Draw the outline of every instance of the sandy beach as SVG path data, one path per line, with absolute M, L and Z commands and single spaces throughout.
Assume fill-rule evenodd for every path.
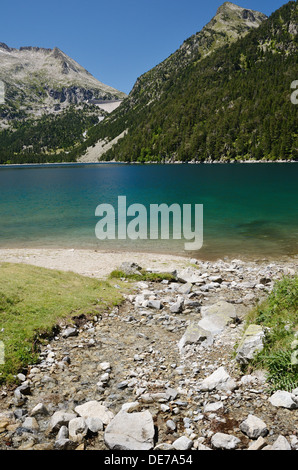
M 71 271 L 83 275 L 97 278 L 104 279 L 115 269 L 119 268 L 122 262 L 128 261 L 135 262 L 145 269 L 151 269 L 155 271 L 166 272 L 182 267 L 189 264 L 190 260 L 189 258 L 166 254 L 126 252 L 106 252 L 84 249 L 59 249 L 41 248 L 37 249 L 25 248 L 0 249 L 0 262 L 23 263 L 51 269 L 56 269 L 64 271 Z
M 2 248 L 0 251 L 0 262 L 19 263 L 23 263 L 50 269 L 55 269 L 63 271 L 71 271 L 86 276 L 101 279 L 106 279 L 113 270 L 118 269 L 123 262 L 134 262 L 144 269 L 151 270 L 155 272 L 171 272 L 175 270 L 180 270 L 191 265 L 191 258 L 177 255 L 157 253 L 120 251 L 103 251 L 91 249 L 43 248 Z M 297 272 L 298 264 L 298 255 L 292 257 L 284 256 L 276 259 L 273 257 L 260 259 L 260 256 L 253 259 L 241 259 L 240 262 L 245 264 L 247 267 L 266 266 L 274 265 L 287 274 L 289 268 L 291 272 Z M 203 259 L 198 261 L 207 262 L 211 266 L 217 264 L 220 259 L 209 261 Z M 231 262 L 232 258 L 228 261 L 225 257 L 225 261 Z

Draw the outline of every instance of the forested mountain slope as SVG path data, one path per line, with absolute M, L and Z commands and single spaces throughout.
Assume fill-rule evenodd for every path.
M 181 49 L 167 60 L 172 64 L 175 58 L 176 65 L 162 81 L 167 61 L 140 78 L 128 98 L 104 121 L 90 130 L 89 137 L 73 158 L 84 152 L 87 145 L 91 145 L 104 138 L 112 139 L 127 129 L 127 135 L 102 157 L 107 160 L 134 161 L 204 161 L 209 159 L 225 161 L 255 159 L 297 159 L 297 107 L 291 101 L 291 83 L 297 79 L 297 2 L 291 1 L 259 23 L 258 27 L 251 27 L 244 37 L 222 44 L 203 57 L 197 46 L 191 55 L 192 60 L 180 62 Z M 234 4 L 227 3 L 223 6 L 229 11 Z M 247 10 L 244 16 L 255 14 Z M 188 43 L 194 45 L 194 37 Z M 188 45 L 187 40 L 182 49 Z

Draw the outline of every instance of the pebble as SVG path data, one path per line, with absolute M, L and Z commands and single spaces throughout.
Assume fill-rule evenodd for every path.
M 88 320 L 79 327 L 67 326 L 48 344 L 42 347 L 40 363 L 29 367 L 28 373 L 18 374 L 19 386 L 12 392 L 4 387 L 0 396 L 0 434 L 6 438 L 0 441 L 0 449 L 12 448 L 17 449 L 92 449 L 135 448 L 185 451 L 190 449 L 207 450 L 227 449 L 252 450 L 298 449 L 298 390 L 282 391 L 269 395 L 262 373 L 244 374 L 240 371 L 234 354 L 235 346 L 244 333 L 244 321 L 246 313 L 273 288 L 273 280 L 281 278 L 287 269 L 294 273 L 298 270 L 292 261 L 286 266 L 267 262 L 245 263 L 239 260 L 208 262 L 196 260 L 193 266 L 178 270 L 177 280 L 157 283 L 139 281 L 135 283 L 136 290 L 129 294 L 123 304 Z M 232 314 L 227 323 L 220 325 L 219 331 L 206 341 L 198 339 L 202 332 L 193 328 L 214 305 L 223 305 Z M 187 330 L 189 334 L 183 344 L 182 339 Z

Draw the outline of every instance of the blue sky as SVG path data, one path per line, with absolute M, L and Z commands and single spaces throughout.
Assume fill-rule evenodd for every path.
M 185 39 L 200 30 L 216 14 L 217 8 L 225 1 L 221 0 L 89 0 L 82 1 L 74 0 L 53 0 L 46 2 L 39 0 L 13 0 L 6 2 L 2 2 L 0 14 L 1 31 L 0 41 L 11 47 L 32 46 L 52 48 L 56 46 L 77 61 L 99 80 L 128 94 L 138 77 L 165 59 L 179 47 Z M 233 0 L 237 5 L 270 14 L 287 2 L 280 0 Z

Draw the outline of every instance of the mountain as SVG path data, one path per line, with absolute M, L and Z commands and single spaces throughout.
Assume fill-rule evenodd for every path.
M 268 17 L 259 12 L 242 8 L 230 2 L 226 2 L 219 7 L 215 16 L 201 31 L 193 35 L 184 42 L 179 49 L 163 62 L 155 67 L 151 70 L 140 77 L 137 81 L 130 95 L 131 102 L 135 102 L 134 98 L 144 93 L 149 99 L 158 98 L 165 88 L 165 82 L 172 80 L 186 67 L 194 62 L 198 61 L 211 54 L 216 50 L 235 41 L 241 37 L 245 36 L 251 29 L 258 28 L 261 23 Z
M 85 69 L 58 48 L 50 49 L 35 47 L 22 47 L 18 49 L 11 48 L 0 42 L 0 78 L 6 85 L 6 103 L 26 116 L 36 111 L 37 115 L 65 109 L 70 103 L 77 104 L 93 99 L 109 100 L 114 99 L 122 99 L 127 95 L 98 81 Z
M 229 2 L 224 3 L 218 10 L 216 16 L 201 31 L 185 41 L 179 49 L 166 60 L 139 78 L 130 94 L 116 110 L 100 124 L 92 128 L 85 142 L 73 154 L 73 158 L 86 158 L 91 146 L 100 147 L 98 155 L 104 160 L 137 161 L 200 161 L 213 160 L 228 161 L 254 159 L 297 159 L 297 108 L 291 102 L 291 84 L 297 77 L 297 2 L 291 1 L 267 18 L 260 13 L 239 7 Z M 102 142 L 116 143 L 105 147 L 110 149 L 102 152 Z
M 127 95 L 100 82 L 78 63 L 56 47 L 52 49 L 48 49 L 36 47 L 20 47 L 20 49 L 11 48 L 4 43 L 0 43 L 0 82 L 5 89 L 5 100 L 0 103 L 0 154 L 0 162 L 22 162 L 58 160 L 57 153 L 62 155 L 83 141 L 88 129 L 96 124 L 107 115 L 108 106 L 115 108 Z
M 167 94 L 169 89 L 176 80 L 179 80 L 180 74 L 190 65 L 198 62 L 210 55 L 218 49 L 231 43 L 244 36 L 252 29 L 258 28 L 261 23 L 268 18 L 262 13 L 240 7 L 230 2 L 226 2 L 219 7 L 216 14 L 211 20 L 203 29 L 184 41 L 180 48 L 164 61 L 138 78 L 131 92 L 128 97 L 123 103 L 119 112 L 110 118 L 107 128 L 113 127 L 117 130 L 110 135 L 110 129 L 107 129 L 107 134 L 103 131 L 100 136 L 109 140 L 112 136 L 118 142 L 117 136 L 123 137 L 126 131 L 122 126 L 121 131 L 117 131 L 119 120 L 124 115 L 130 123 L 129 115 L 132 110 L 133 116 L 145 107 L 145 109 L 153 102 L 160 99 L 163 94 Z M 89 155 L 96 155 L 93 148 L 95 136 L 94 134 L 91 148 L 87 152 L 87 161 Z M 102 140 L 99 144 L 100 154 L 102 153 Z

